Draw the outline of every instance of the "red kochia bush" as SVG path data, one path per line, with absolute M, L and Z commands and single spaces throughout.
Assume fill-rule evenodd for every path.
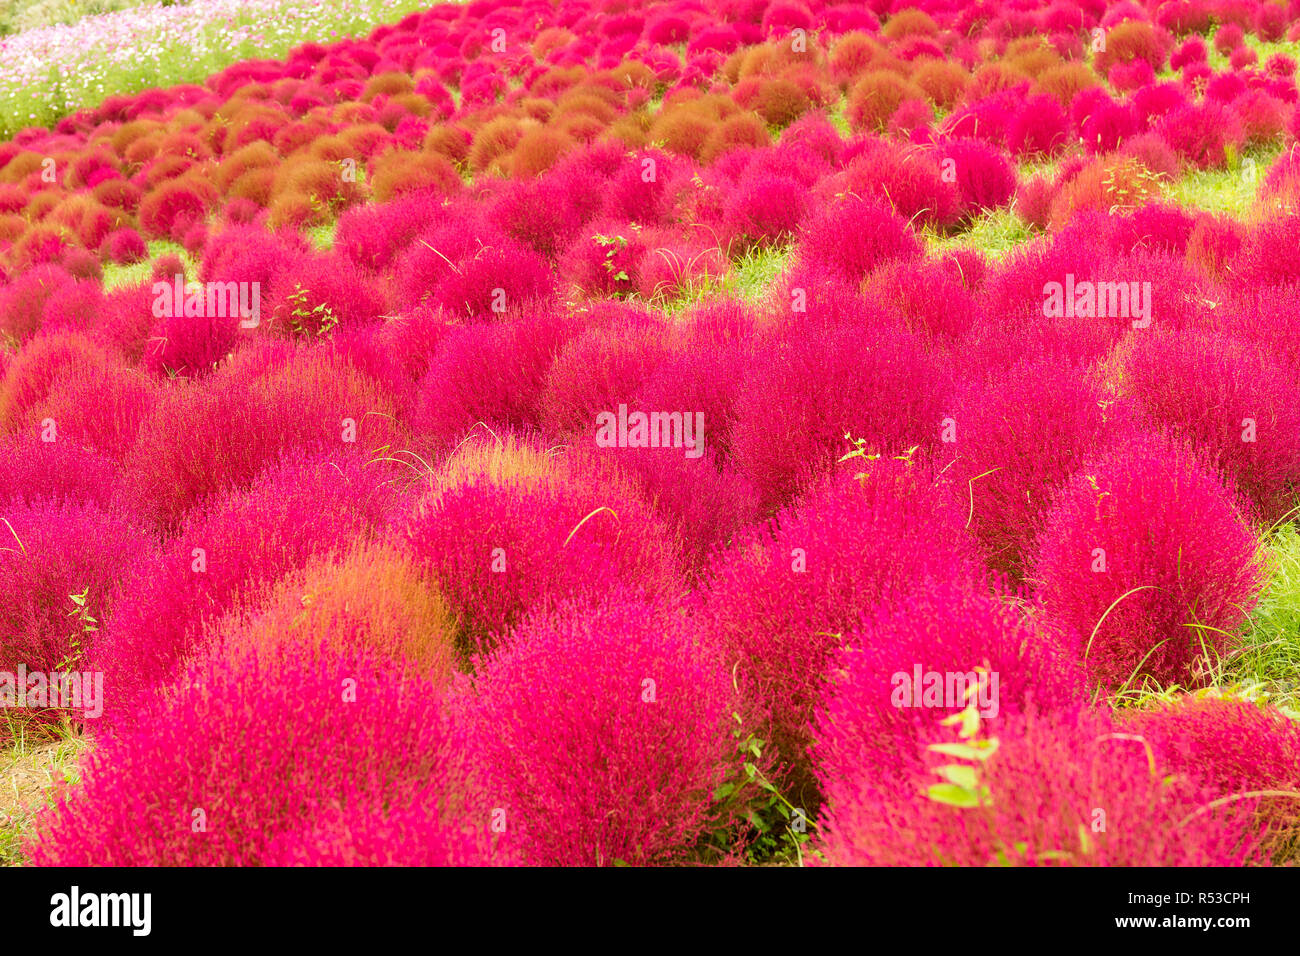
M 736 247 L 732 252 L 742 252 L 755 246 L 764 246 L 785 241 L 794 235 L 804 215 L 807 204 L 807 190 L 791 177 L 772 174 L 744 176 L 729 197 L 723 223 L 724 235 L 735 241 Z
M 1208 100 L 1200 104 L 1190 104 L 1172 109 L 1158 124 L 1156 129 L 1180 158 L 1200 169 L 1221 168 L 1226 165 L 1229 148 L 1240 149 L 1244 139 L 1241 123 L 1233 112 L 1214 102 Z
M 178 181 L 168 181 L 146 194 L 140 203 L 139 218 L 142 231 L 150 237 L 171 239 L 178 242 L 192 226 L 202 221 L 208 210 L 208 197 L 191 183 Z
M 0 672 L 15 674 L 20 663 L 30 671 L 51 674 L 56 671 L 79 670 L 94 634 L 86 631 L 78 613 L 87 614 L 97 622 L 105 622 L 122 590 L 123 578 L 148 556 L 152 547 L 149 537 L 130 520 L 92 505 L 70 502 L 43 501 L 26 505 L 6 504 L 0 512 L 5 521 L 0 529 L 0 655 Z M 49 720 L 63 712 L 76 721 L 101 716 L 93 711 L 64 712 L 55 709 L 31 713 L 36 720 Z
M 163 525 L 175 525 L 193 505 L 220 489 L 243 486 L 285 450 L 298 447 L 319 450 L 374 452 L 379 447 L 404 448 L 403 431 L 394 421 L 395 410 L 376 382 L 335 353 L 270 344 L 241 352 L 200 387 L 174 387 L 162 396 L 142 425 L 136 445 L 123 464 L 130 484 Z
M 1026 98 L 1021 109 L 1010 122 L 1007 132 L 1007 144 L 1013 155 L 1020 159 L 1040 156 L 1049 157 L 1063 150 L 1069 144 L 1070 132 L 1068 118 L 1055 97 L 1045 94 L 1039 94 Z
M 24 342 L 38 331 L 41 325 L 45 305 L 59 291 L 73 286 L 76 280 L 63 269 L 49 265 L 23 270 L 17 275 L 12 283 L 0 288 L 0 341 L 7 339 L 17 343 Z
M 336 328 L 346 331 L 375 320 L 384 310 L 384 299 L 379 285 L 348 259 L 334 254 L 301 256 L 291 269 L 279 274 L 267 289 L 266 309 L 272 331 L 309 337 L 326 334 Z
M 110 459 L 72 441 L 44 442 L 37 434 L 0 442 L 0 510 L 12 505 L 30 505 L 39 501 L 65 501 L 77 504 L 92 504 L 108 510 L 113 505 L 116 468 Z
M 619 404 L 631 402 L 641 385 L 669 355 L 665 324 L 647 316 L 636 315 L 607 327 L 593 327 L 568 342 L 557 355 L 548 375 L 545 389 L 540 399 L 544 423 L 549 433 L 557 436 L 580 435 L 587 438 L 595 434 L 598 415 L 604 412 L 617 413 Z
M 593 602 L 617 583 L 661 600 L 674 593 L 679 572 L 672 532 L 629 483 L 598 482 L 569 474 L 533 478 L 476 476 L 453 487 L 435 488 L 417 509 L 406 532 L 414 552 L 435 575 L 444 598 L 460 620 L 461 639 L 471 648 L 485 648 L 530 610 L 549 608 L 564 600 Z
M 46 399 L 31 411 L 31 424 L 33 433 L 41 429 L 42 423 L 54 421 L 59 442 L 70 438 L 116 460 L 121 459 L 133 446 L 141 424 L 150 412 L 157 398 L 158 389 L 152 381 L 137 371 L 118 366 L 108 366 L 98 374 L 84 378 L 70 376 L 52 389 Z
M 352 207 L 339 218 L 334 246 L 358 266 L 377 271 L 387 269 L 395 257 L 403 251 L 416 235 L 446 214 L 440 196 L 424 192 L 403 196 L 387 204 L 372 203 Z
M 541 399 L 547 376 L 555 357 L 578 329 L 578 323 L 567 315 L 545 310 L 503 322 L 477 323 L 456 328 L 445 337 L 418 386 L 410 418 L 415 436 L 439 449 L 458 441 L 480 421 L 492 428 L 534 429 L 541 425 Z
M 1250 792 L 1273 791 L 1274 795 L 1258 800 L 1258 816 L 1263 840 L 1272 850 L 1272 863 L 1293 862 L 1300 853 L 1300 751 L 1300 722 L 1262 703 L 1204 693 L 1183 696 L 1160 709 L 1132 712 L 1124 730 L 1144 736 L 1160 763 L 1175 772 L 1203 781 L 1222 797 L 1237 796 Z
M 945 141 L 939 148 L 943 159 L 951 162 L 962 201 L 962 212 L 969 216 L 1007 204 L 1016 190 L 1016 178 L 1014 169 L 1005 155 L 994 147 L 980 140 L 971 138 L 958 138 Z
M 1105 417 L 1102 411 L 1103 392 L 1087 368 L 1052 356 L 1027 359 L 982 381 L 971 376 L 953 399 L 947 439 L 955 457 L 951 474 L 959 496 L 970 501 L 970 528 L 984 548 L 991 567 L 1018 576 L 1023 572 L 1025 559 L 1031 558 L 1038 525 L 1053 497 L 1093 448 L 1102 434 Z
M 555 276 L 545 259 L 528 247 L 503 235 L 473 235 L 471 222 L 442 228 L 414 241 L 398 262 L 394 282 L 398 304 L 406 309 L 422 304 L 443 309 L 450 315 L 472 320 L 488 320 L 518 314 L 554 297 Z
M 1232 488 L 1225 489 L 1216 475 L 1175 443 L 1150 433 L 1136 432 L 1086 461 L 1046 517 L 1033 572 L 1052 623 L 1064 633 L 1077 635 L 1094 679 L 1111 688 L 1145 674 L 1163 684 L 1174 682 L 1187 686 L 1201 679 L 1202 651 L 1222 653 L 1252 607 L 1263 579 L 1258 541 L 1243 516 Z
M 110 233 L 106 239 L 104 246 L 110 259 L 114 262 L 120 264 L 131 264 L 145 260 L 148 256 L 148 251 L 144 241 L 134 229 L 124 228 Z
M 519 865 L 521 861 L 513 849 L 502 843 L 491 846 L 491 815 L 480 812 L 477 819 L 469 824 L 457 824 L 453 815 L 446 819 L 436 806 L 428 805 L 388 812 L 376 804 L 372 809 L 325 810 L 308 823 L 280 833 L 268 841 L 261 855 L 261 865 L 278 867 L 289 866 L 325 867 L 358 866 L 448 867 L 452 866 Z
M 95 647 L 94 663 L 106 672 L 107 716 L 112 723 L 123 717 L 138 694 L 171 678 L 179 661 L 195 647 L 205 627 L 242 600 L 253 601 L 286 572 L 304 566 L 310 559 L 370 538 L 391 519 L 396 506 L 387 471 L 365 463 L 369 456 L 291 454 L 246 490 L 215 500 L 193 514 L 159 558 L 141 571 L 140 580 L 120 606 L 120 612 Z
M 712 813 L 713 791 L 738 772 L 733 717 L 737 704 L 724 660 L 681 619 L 650 605 L 613 597 L 597 610 L 569 607 L 527 619 L 491 658 L 478 661 L 475 696 L 469 708 L 470 735 L 490 804 L 505 810 L 505 821 L 526 862 L 536 865 L 639 865 L 685 861 L 705 830 L 735 822 Z
M 925 768 L 918 743 L 935 735 L 942 720 L 973 703 L 981 713 L 984 728 L 995 731 L 1023 714 L 1067 707 L 1083 701 L 1087 687 L 1077 648 L 1064 645 L 1036 628 L 1020 609 L 1002 599 L 937 579 L 922 583 L 900 601 L 880 608 L 878 614 L 853 627 L 830 669 L 834 676 L 825 706 L 816 714 L 814 751 L 824 794 L 834 811 L 845 812 L 837 824 L 851 827 L 856 785 L 863 777 L 875 774 L 902 779 Z M 922 674 L 937 674 L 963 674 L 966 691 L 976 690 L 975 698 L 964 698 L 954 685 L 953 699 L 925 700 L 925 677 L 918 686 L 914 682 L 918 666 Z
M 35 865 L 78 866 L 258 865 L 297 857 L 286 843 L 295 834 L 335 822 L 341 809 L 364 818 L 384 811 L 429 813 L 466 837 L 446 836 L 458 849 L 447 862 L 487 861 L 491 855 L 490 813 L 469 804 L 465 763 L 457 732 L 442 715 L 442 699 L 435 684 L 407 676 L 381 657 L 289 645 L 282 653 L 260 655 L 213 653 L 189 664 L 172 687 L 146 699 L 127 730 L 101 740 L 86 760 L 77 793 L 62 792 L 59 801 L 39 822 L 25 850 Z
M 1168 427 L 1212 458 L 1253 503 L 1263 521 L 1271 524 L 1294 507 L 1296 490 L 1300 488 L 1300 389 L 1293 369 L 1276 359 L 1263 347 L 1215 332 L 1196 330 L 1161 330 L 1133 340 L 1123 363 L 1123 387 L 1138 399 L 1157 424 Z
M 899 148 L 882 140 L 852 162 L 841 176 L 827 181 L 827 192 L 848 192 L 863 196 L 870 196 L 890 207 L 905 221 L 945 228 L 955 225 L 961 214 L 961 195 L 953 177 L 944 177 L 938 160 L 931 151 L 918 148 Z
M 806 727 L 839 640 L 836 635 L 856 626 L 862 617 L 899 600 L 930 578 L 977 588 L 981 572 L 974 545 L 963 529 L 964 515 L 912 466 L 896 462 L 876 462 L 861 482 L 845 472 L 779 515 L 768 526 L 755 529 L 716 556 L 696 612 L 702 626 L 724 643 L 730 660 L 740 660 L 736 675 L 750 702 L 768 722 L 784 760 L 796 766 L 805 764 Z
M 210 239 L 206 245 L 199 271 L 199 281 L 232 281 L 258 283 L 262 294 L 267 292 L 272 279 L 282 271 L 291 270 L 309 250 L 304 239 L 296 233 L 271 233 L 259 226 L 250 224 L 228 226 Z M 163 273 L 163 278 L 171 279 L 173 273 L 181 270 L 169 267 Z
M 1232 804 L 1197 812 L 1214 797 L 1212 791 L 1182 779 L 1166 780 L 1167 768 L 1159 763 L 1153 768 L 1142 742 L 1123 738 L 1105 713 L 1082 706 L 1012 718 L 990 734 L 1000 745 L 983 764 L 921 750 L 927 768 L 898 783 L 881 766 L 856 762 L 861 746 L 854 738 L 867 729 L 848 724 L 863 714 L 850 687 L 828 710 L 820 726 L 823 737 L 816 747 L 828 803 L 819 826 L 819 844 L 827 863 L 834 865 L 927 865 L 1224 866 L 1268 861 L 1254 837 L 1251 807 Z M 981 804 L 968 807 L 932 799 L 927 789 L 944 781 L 937 768 L 954 764 L 974 768 L 977 786 L 988 788 Z M 938 727 L 920 745 L 960 743 L 954 728 Z
M 244 301 L 251 307 L 253 303 L 251 297 L 241 300 L 238 294 L 219 304 L 216 295 L 212 296 L 214 308 L 208 309 L 205 288 L 195 282 L 186 287 L 182 278 L 185 299 L 192 299 L 197 308 L 186 308 L 186 303 L 173 294 L 169 297 L 171 308 L 161 308 L 168 303 L 154 298 L 155 325 L 143 351 L 142 367 L 160 377 L 186 376 L 193 379 L 205 376 L 240 343 L 242 317 L 240 311 Z M 155 289 L 165 285 L 174 287 L 175 279 L 168 277 L 155 284 Z M 258 319 L 260 323 L 260 290 Z M 227 298 L 223 290 L 222 299 Z
M 805 220 L 801 232 L 797 255 L 801 261 L 826 267 L 850 281 L 860 280 L 877 266 L 892 259 L 911 261 L 921 258 L 922 246 L 906 221 L 893 213 L 880 201 L 849 196 L 824 206 Z
M 736 421 L 731 438 L 735 464 L 756 483 L 764 509 L 773 510 L 790 501 L 800 489 L 826 474 L 836 460 L 851 449 L 845 435 L 864 440 L 872 451 L 890 457 L 914 445 L 928 445 L 939 437 L 941 386 L 934 360 L 926 355 L 919 339 L 901 328 L 864 329 L 851 321 L 831 326 L 812 322 L 790 333 L 788 341 L 771 344 L 755 358 L 754 367 L 736 397 Z
M 59 288 L 46 302 L 43 310 L 42 331 L 85 331 L 95 325 L 102 310 L 104 298 L 98 274 L 89 277 L 78 273 L 65 256 L 63 263 L 65 269 L 77 276 L 78 281 Z M 98 262 L 91 257 L 98 270 Z
M 54 389 L 67 382 L 99 379 L 114 362 L 108 352 L 82 334 L 73 332 L 59 332 L 39 335 L 32 339 L 10 360 L 0 381 L 0 433 L 30 422 L 31 412 L 45 400 Z
M 863 296 L 869 300 L 885 303 L 903 316 L 909 330 L 920 339 L 934 347 L 960 340 L 969 328 L 977 310 L 973 299 L 962 283 L 960 269 L 944 263 L 928 260 L 921 263 L 894 262 L 878 268 L 863 285 Z

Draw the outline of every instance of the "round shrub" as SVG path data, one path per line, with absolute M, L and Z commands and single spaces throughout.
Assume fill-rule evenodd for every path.
M 737 704 L 724 661 L 681 620 L 648 605 L 613 598 L 594 611 L 571 607 L 529 618 L 491 658 L 479 662 L 476 694 L 469 708 L 470 734 L 493 805 L 501 808 L 524 860 L 534 865 L 579 865 L 594 866 L 664 864 L 692 859 L 696 843 L 708 830 L 737 822 L 714 810 L 713 793 L 725 783 L 741 778 L 732 716 Z
M 1093 679 L 1108 688 L 1141 681 L 1144 674 L 1162 684 L 1194 685 L 1205 677 L 1203 656 L 1223 653 L 1252 606 L 1263 579 L 1258 542 L 1231 490 L 1185 450 L 1153 434 L 1135 433 L 1128 441 L 1118 442 L 1087 460 L 1047 515 L 1032 572 L 1053 625 L 1078 638 Z

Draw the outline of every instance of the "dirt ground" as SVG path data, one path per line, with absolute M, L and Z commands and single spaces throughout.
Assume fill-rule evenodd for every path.
M 45 793 L 74 766 L 79 754 L 72 751 L 67 742 L 50 741 L 28 745 L 20 751 L 0 751 L 0 866 L 14 861 L 10 853 L 33 814 L 45 805 Z

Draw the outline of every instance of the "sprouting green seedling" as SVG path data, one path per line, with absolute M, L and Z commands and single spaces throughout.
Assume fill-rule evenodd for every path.
M 620 235 L 608 236 L 598 234 L 593 237 L 595 242 L 600 246 L 606 248 L 605 259 L 603 265 L 607 272 L 611 273 L 615 281 L 630 281 L 628 274 L 623 270 L 615 271 L 614 256 L 628 245 L 628 239 Z
M 56 671 L 71 670 L 81 658 L 85 650 L 83 640 L 85 635 L 98 631 L 98 620 L 90 614 L 89 599 L 89 586 L 78 594 L 70 594 L 69 598 L 74 606 L 66 615 L 79 621 L 81 626 L 71 637 L 69 643 L 69 652 L 55 667 Z
M 941 723 L 946 726 L 957 726 L 962 743 L 942 743 L 929 745 L 927 750 L 972 763 L 954 763 L 935 768 L 937 772 L 946 782 L 932 785 L 926 790 L 929 798 L 938 802 L 962 808 L 989 806 L 991 802 L 991 794 L 980 773 L 983 764 L 997 751 L 999 744 L 997 738 L 980 738 L 981 718 L 974 699 L 977 689 L 977 684 L 966 689 L 966 705 L 964 709 L 944 719 Z
M 294 291 L 287 297 L 292 306 L 291 313 L 291 327 L 296 334 L 308 335 L 314 327 L 318 336 L 324 337 L 338 325 L 338 316 L 323 302 L 309 307 L 307 301 L 310 291 L 296 284 Z M 310 325 L 304 320 L 312 319 Z

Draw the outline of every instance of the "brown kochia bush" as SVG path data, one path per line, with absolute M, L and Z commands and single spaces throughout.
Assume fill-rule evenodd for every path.
M 904 100 L 924 98 L 924 93 L 915 84 L 888 70 L 875 70 L 864 75 L 851 89 L 848 96 L 847 115 L 855 131 L 885 129 L 890 118 Z
M 371 165 L 369 180 L 373 201 L 385 202 L 396 196 L 406 193 L 430 189 L 446 194 L 456 191 L 461 185 L 460 178 L 451 162 L 438 154 L 393 150 L 382 155 Z

